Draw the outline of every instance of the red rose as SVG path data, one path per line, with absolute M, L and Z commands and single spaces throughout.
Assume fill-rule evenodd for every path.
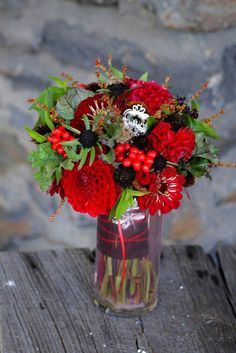
M 127 83 L 130 87 L 131 91 L 125 94 L 126 99 L 130 101 L 136 101 L 142 103 L 142 101 L 147 108 L 147 112 L 151 115 L 154 115 L 156 111 L 160 108 L 162 104 L 167 104 L 171 101 L 173 97 L 169 91 L 165 87 L 158 84 L 157 82 L 153 81 L 146 82 L 138 80 L 128 79 Z
M 151 216 L 158 212 L 158 214 L 164 214 L 169 212 L 173 209 L 177 209 L 180 205 L 180 201 L 182 197 L 181 191 L 185 182 L 185 176 L 177 174 L 175 167 L 166 167 L 162 172 L 156 175 L 153 172 L 151 175 L 152 179 L 148 189 L 150 193 L 140 197 L 138 197 L 138 203 L 141 210 L 149 209 Z
M 69 203 L 71 204 L 74 210 L 78 212 L 87 213 L 92 216 L 95 217 L 102 214 L 108 215 L 118 198 L 121 190 L 115 185 L 113 178 L 113 172 L 114 168 L 100 160 L 96 160 L 91 167 L 84 165 L 82 169 L 78 170 L 78 165 L 75 165 L 74 169 L 70 171 L 65 169 L 61 181 L 64 191 Z
M 161 153 L 163 157 L 164 157 L 169 161 L 177 164 L 179 160 L 183 158 L 186 161 L 190 159 L 192 155 L 193 151 L 195 147 L 195 135 L 191 129 L 187 128 L 183 128 L 179 129 L 176 133 L 171 129 L 171 124 L 164 122 L 160 122 L 152 131 L 148 137 L 149 144 L 150 148 L 154 149 L 156 152 Z

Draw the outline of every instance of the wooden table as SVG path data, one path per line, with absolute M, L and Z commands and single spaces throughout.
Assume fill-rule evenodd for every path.
M 126 319 L 109 316 L 93 304 L 92 278 L 93 274 L 93 256 L 86 250 L 45 251 L 28 253 L 6 252 L 0 254 L 1 309 L 1 320 L 2 342 L 1 353 L 142 353 L 236 353 L 236 246 L 223 246 L 218 248 L 214 259 L 206 254 L 198 247 L 165 247 L 162 254 L 159 299 L 158 307 L 148 316 Z

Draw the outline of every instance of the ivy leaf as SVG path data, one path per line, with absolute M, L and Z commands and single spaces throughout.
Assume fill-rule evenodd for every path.
M 80 88 L 73 88 L 68 91 L 67 94 L 62 97 L 57 101 L 56 108 L 59 115 L 63 118 L 67 120 L 71 120 L 74 118 L 74 114 L 76 109 L 81 102 L 89 97 L 91 97 L 95 94 L 93 92 Z
M 44 136 L 33 130 L 26 126 L 24 126 L 25 129 L 28 133 L 30 137 L 34 140 L 39 143 L 42 143 L 47 141 L 47 138 Z
M 28 156 L 28 160 L 31 164 L 34 171 L 33 176 L 37 180 L 42 191 L 47 191 L 55 178 L 55 173 L 57 173 L 59 179 L 59 172 L 57 169 L 60 165 L 64 157 L 61 156 L 51 148 L 51 143 L 45 142 L 38 145 L 37 149 L 32 151 Z
M 210 126 L 203 122 L 196 119 L 193 119 L 187 116 L 186 119 L 186 123 L 188 127 L 192 128 L 194 132 L 199 133 L 197 132 L 202 132 L 206 135 L 214 139 L 220 139 L 220 137 L 214 129 Z
M 147 82 L 148 81 L 149 73 L 147 72 L 143 73 L 139 78 L 139 80 Z
M 101 154 L 101 159 L 105 162 L 109 164 L 112 164 L 115 160 L 115 153 L 113 149 L 112 149 L 106 154 Z

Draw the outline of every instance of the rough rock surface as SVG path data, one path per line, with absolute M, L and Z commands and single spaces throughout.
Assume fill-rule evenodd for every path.
M 49 8 L 47 0 L 0 0 L 0 192 L 0 249 L 40 249 L 73 246 L 94 248 L 95 244 L 95 220 L 83 215 L 74 214 L 68 205 L 63 208 L 60 215 L 53 224 L 48 221 L 48 216 L 57 208 L 59 201 L 39 192 L 26 161 L 26 156 L 32 147 L 22 125 L 33 125 L 36 116 L 28 111 L 27 97 L 36 96 L 48 83 L 48 75 L 58 75 L 62 72 L 68 72 L 82 82 L 88 82 L 94 78 L 93 69 L 95 57 L 100 56 L 104 58 L 107 53 L 113 53 L 115 65 L 128 64 L 129 74 L 138 77 L 143 71 L 149 71 L 151 79 L 157 79 L 160 83 L 167 74 L 173 76 L 172 91 L 176 93 L 190 95 L 207 79 L 210 81 L 209 90 L 202 95 L 202 117 L 207 117 L 221 107 L 226 108 L 226 115 L 215 123 L 223 137 L 220 142 L 222 159 L 236 162 L 236 147 L 235 143 L 236 129 L 235 111 L 236 107 L 236 63 L 235 58 L 236 28 L 209 33 L 178 32 L 164 29 L 159 25 L 154 11 L 157 1 L 137 1 L 135 6 L 131 1 L 120 0 L 119 7 L 114 5 L 112 0 L 107 6 L 62 0 L 52 0 Z M 188 190 L 191 196 L 190 201 L 186 196 L 183 201 L 183 207 L 165 218 L 164 243 L 174 243 L 201 244 L 208 250 L 212 250 L 218 240 L 230 242 L 236 239 L 235 227 L 236 201 L 236 169 L 218 169 L 212 171 L 213 181 L 200 180 L 194 188 Z

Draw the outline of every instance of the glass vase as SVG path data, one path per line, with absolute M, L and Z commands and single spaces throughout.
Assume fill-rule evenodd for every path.
M 97 220 L 97 242 L 95 270 L 95 303 L 103 307 L 106 312 L 122 316 L 134 316 L 146 313 L 154 309 L 157 303 L 157 299 L 158 279 L 161 248 L 162 216 L 150 216 L 149 211 L 142 211 L 137 207 L 128 210 L 121 218 L 119 222 L 113 220 L 109 220 L 107 216 L 99 216 Z

